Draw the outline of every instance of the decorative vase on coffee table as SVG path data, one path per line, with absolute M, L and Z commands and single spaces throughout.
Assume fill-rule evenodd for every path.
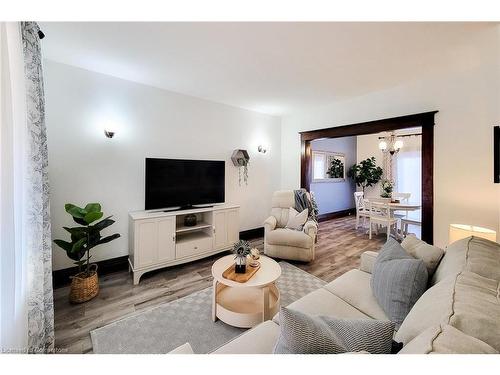
M 238 242 L 234 243 L 233 248 L 234 257 L 235 261 L 235 273 L 246 273 L 246 259 L 249 254 L 250 256 L 250 246 L 248 242 L 243 240 L 239 240 Z
M 237 256 L 235 260 L 235 273 L 245 273 L 246 271 L 246 255 L 245 257 L 241 257 Z

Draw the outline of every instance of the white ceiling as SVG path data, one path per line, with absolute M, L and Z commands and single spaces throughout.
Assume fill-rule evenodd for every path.
M 473 36 L 492 24 L 466 23 L 150 23 L 56 23 L 42 22 L 41 27 L 46 35 L 43 44 L 45 57 L 51 60 L 177 92 L 256 111 L 276 115 L 285 115 L 293 111 L 365 94 L 408 82 L 456 63 L 458 51 L 471 47 Z

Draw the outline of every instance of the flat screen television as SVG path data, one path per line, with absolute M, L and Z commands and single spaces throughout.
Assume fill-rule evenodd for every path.
M 145 210 L 158 209 L 171 209 L 188 208 L 194 206 L 209 205 L 225 202 L 225 161 L 195 160 L 165 159 L 155 158 L 146 158 L 145 165 Z

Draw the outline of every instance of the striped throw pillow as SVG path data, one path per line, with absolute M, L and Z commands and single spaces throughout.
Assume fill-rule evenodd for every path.
M 279 354 L 335 354 L 364 351 L 374 354 L 390 354 L 394 329 L 394 323 L 387 321 L 356 319 L 339 319 L 323 316 L 315 317 L 296 311 L 282 307 L 280 311 L 280 334 L 274 349 L 274 353 Z

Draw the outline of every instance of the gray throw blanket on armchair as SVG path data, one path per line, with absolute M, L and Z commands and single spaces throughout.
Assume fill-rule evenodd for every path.
M 294 190 L 295 208 L 298 212 L 300 212 L 307 208 L 308 210 L 308 219 L 312 220 L 316 223 L 318 223 L 317 218 L 318 213 L 318 209 L 314 199 L 314 196 L 311 192 L 311 199 L 308 198 L 306 189 L 300 189 L 298 190 Z

